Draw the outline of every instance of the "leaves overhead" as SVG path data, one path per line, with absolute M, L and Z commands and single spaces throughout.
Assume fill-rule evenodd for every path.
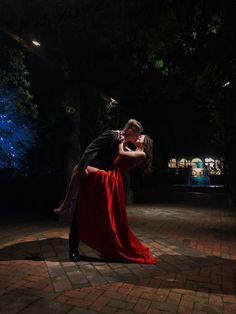
M 197 121 L 199 116 L 204 115 L 207 122 L 212 121 L 213 127 L 206 125 L 212 137 L 216 136 L 215 129 L 221 130 L 221 144 L 226 135 L 222 133 L 232 111 L 232 100 L 222 90 L 222 83 L 229 80 L 233 83 L 235 75 L 235 23 L 234 19 L 235 5 L 234 1 L 217 1 L 213 3 L 199 0 L 183 1 L 129 0 L 131 1 L 85 0 L 78 1 L 72 0 L 49 0 L 24 1 L 24 7 L 19 1 L 9 0 L 2 0 L 0 6 L 2 28 L 12 33 L 16 33 L 28 43 L 34 38 L 41 41 L 40 54 L 61 69 L 68 83 L 69 93 L 79 88 L 84 96 L 89 91 L 94 94 L 90 105 L 85 101 L 81 102 L 84 112 L 88 111 L 87 120 L 92 108 L 96 116 L 95 98 L 101 91 L 125 101 L 127 109 L 147 121 L 151 119 L 151 130 L 168 137 L 167 130 L 175 125 L 180 133 L 184 132 L 182 113 L 187 117 L 189 110 L 193 112 L 192 119 Z M 78 109 L 67 99 L 62 101 L 66 107 L 65 111 L 70 113 Z M 159 109 L 158 123 L 160 127 L 156 130 L 156 118 L 151 114 L 155 109 Z M 201 111 L 194 119 L 197 107 Z M 199 131 L 199 138 L 204 137 L 204 132 Z M 210 75 L 212 70 L 215 75 Z

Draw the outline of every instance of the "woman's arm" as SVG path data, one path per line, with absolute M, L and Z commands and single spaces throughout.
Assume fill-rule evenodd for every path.
M 126 151 L 134 151 L 128 147 L 129 146 L 125 146 L 124 149 Z
M 147 156 L 146 155 L 144 151 L 136 151 L 138 150 L 132 151 L 133 150 L 126 151 L 124 148 L 124 144 L 122 143 L 120 143 L 118 148 L 118 152 L 120 156 L 131 159 L 143 159 Z

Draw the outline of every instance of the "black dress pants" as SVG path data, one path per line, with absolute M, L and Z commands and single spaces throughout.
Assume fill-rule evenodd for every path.
M 79 224 L 77 220 L 77 212 L 78 208 L 76 205 L 75 207 L 72 220 L 70 227 L 69 236 L 69 250 L 74 253 L 78 252 L 79 242 Z M 78 202 L 77 200 L 76 204 Z

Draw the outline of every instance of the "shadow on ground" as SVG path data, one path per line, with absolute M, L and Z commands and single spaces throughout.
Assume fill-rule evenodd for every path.
M 145 282 L 146 286 L 153 287 L 187 289 L 195 291 L 213 292 L 223 294 L 235 294 L 236 261 L 212 256 L 193 256 L 177 254 L 163 254 L 158 256 L 159 262 L 155 265 L 128 263 L 123 263 L 116 261 L 130 273 L 118 273 L 111 265 L 116 262 L 103 259 L 98 256 L 91 256 L 83 253 L 81 262 L 77 263 L 78 270 L 83 271 L 83 268 L 86 263 L 91 265 L 95 271 L 99 264 L 106 264 L 110 270 L 105 269 L 103 274 L 103 269 L 99 269 L 100 275 L 113 277 L 115 282 L 121 281 L 134 284 L 141 285 Z M 0 250 L 0 263 L 5 261 L 9 262 L 19 260 L 68 262 L 67 254 L 68 247 L 68 243 L 67 239 L 61 238 L 47 238 L 47 239 L 25 242 L 9 245 Z

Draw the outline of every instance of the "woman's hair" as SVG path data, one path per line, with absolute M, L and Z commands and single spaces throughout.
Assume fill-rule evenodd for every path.
M 144 144 L 143 142 L 144 147 L 144 151 L 146 155 L 146 157 L 144 161 L 141 166 L 141 173 L 143 176 L 147 175 L 151 175 L 152 173 L 152 167 L 153 149 L 153 141 L 150 136 L 146 135 L 145 134 L 144 140 Z

